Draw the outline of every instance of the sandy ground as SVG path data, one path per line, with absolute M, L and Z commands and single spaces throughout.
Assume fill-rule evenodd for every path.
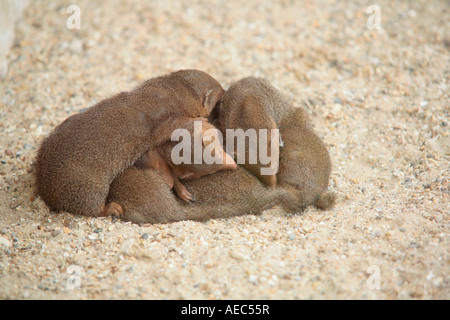
M 81 30 L 70 30 L 66 27 L 67 1 L 32 1 L 16 31 L 17 37 L 11 52 L 9 75 L 0 84 L 0 173 L 0 299 L 407 299 L 450 299 L 449 225 L 449 164 L 450 8 L 447 1 L 379 1 L 381 30 L 368 28 L 366 9 L 372 2 L 336 1 L 194 1 L 75 1 L 81 10 Z M 298 106 L 304 107 L 311 115 L 316 130 L 328 147 L 334 165 L 329 188 L 338 194 L 338 204 L 330 211 L 321 211 L 311 208 L 301 214 L 287 215 L 276 207 L 258 216 L 248 216 L 202 223 L 188 221 L 166 225 L 139 226 L 110 219 L 95 219 L 51 212 L 34 193 L 31 170 L 36 150 L 42 138 L 67 117 L 121 90 L 130 90 L 145 79 L 181 68 L 199 68 L 216 77 L 226 88 L 233 81 L 249 75 L 266 77 Z

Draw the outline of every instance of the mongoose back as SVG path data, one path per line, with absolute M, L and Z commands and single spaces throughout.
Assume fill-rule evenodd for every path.
M 266 124 L 266 128 L 272 128 L 271 120 L 275 122 L 280 134 L 282 144 L 280 148 L 279 167 L 277 175 L 277 184 L 294 194 L 296 200 L 291 202 L 290 209 L 295 211 L 311 205 L 324 209 L 331 207 L 334 202 L 334 195 L 326 192 L 328 185 L 331 168 L 331 161 L 327 150 L 323 143 L 313 130 L 309 118 L 303 109 L 292 107 L 281 94 L 278 90 L 273 87 L 267 80 L 253 77 L 247 77 L 233 84 L 223 97 L 218 110 L 213 112 L 218 113 L 219 124 L 222 128 L 231 122 L 235 123 L 240 118 L 244 118 L 247 126 L 259 128 L 262 122 Z
M 224 92 L 219 82 L 204 72 L 196 70 L 181 70 L 167 75 L 148 80 L 131 92 L 123 92 L 100 102 L 81 113 L 71 116 L 53 130 L 43 141 L 37 153 L 36 162 L 36 183 L 38 194 L 52 210 L 92 216 L 102 216 L 111 181 L 147 151 L 169 140 L 173 131 L 196 118 L 208 116 Z

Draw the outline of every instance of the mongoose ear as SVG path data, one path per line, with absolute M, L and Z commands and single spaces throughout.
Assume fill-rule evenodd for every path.
M 211 114 L 210 113 L 214 108 L 218 100 L 215 98 L 213 94 L 212 95 L 213 89 L 212 91 L 211 89 L 206 92 L 203 102 L 203 107 L 207 110 L 207 114 Z

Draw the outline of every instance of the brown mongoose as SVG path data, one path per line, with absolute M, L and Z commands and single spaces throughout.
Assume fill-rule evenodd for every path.
M 167 223 L 185 220 L 203 221 L 208 219 L 225 218 L 248 214 L 259 214 L 264 210 L 279 204 L 287 194 L 286 190 L 278 188 L 268 188 L 255 177 L 239 165 L 236 170 L 228 171 L 222 171 L 195 179 L 184 181 L 185 186 L 196 195 L 196 202 L 189 204 L 174 196 L 167 184 L 154 169 L 142 169 L 134 166 L 127 169 L 112 182 L 108 199 L 110 208 L 112 208 L 111 214 L 115 213 L 123 219 L 137 223 Z
M 267 93 L 263 91 L 258 81 L 254 78 L 248 77 L 232 84 L 223 96 L 221 101 L 214 111 L 218 125 L 224 136 L 226 146 L 234 150 L 226 150 L 233 153 L 238 163 L 258 177 L 263 182 L 269 186 L 275 186 L 277 183 L 277 175 L 279 152 L 279 136 L 270 136 L 277 128 L 274 116 L 275 103 Z M 229 139 L 228 133 L 233 130 L 237 133 L 236 129 L 240 129 L 247 135 L 254 138 L 258 146 L 252 145 L 251 139 L 241 140 L 245 145 L 245 150 L 239 154 L 239 138 L 235 139 Z M 261 161 L 261 149 L 262 145 L 265 149 L 265 153 L 271 160 L 268 164 Z M 273 166 L 272 174 L 267 174 L 261 172 L 261 168 L 267 168 Z M 238 158 L 245 155 L 245 163 Z M 260 138 L 265 138 L 266 143 L 260 143 Z M 257 157 L 252 160 L 250 154 L 252 153 Z M 234 148 L 230 147 L 230 143 L 234 143 Z
M 103 213 L 111 182 L 124 170 L 134 164 L 136 160 L 146 152 L 170 139 L 173 131 L 196 118 L 207 117 L 221 97 L 224 91 L 219 82 L 204 72 L 196 70 L 181 70 L 173 73 L 148 80 L 131 92 L 123 92 L 101 102 L 78 114 L 71 116 L 53 130 L 43 141 L 37 153 L 36 162 L 36 183 L 38 194 L 52 210 L 92 216 L 98 216 Z
M 276 180 L 279 186 L 291 192 L 296 200 L 286 203 L 287 209 L 297 211 L 309 205 L 314 205 L 319 208 L 324 209 L 331 207 L 334 203 L 335 196 L 327 191 L 331 168 L 331 161 L 327 150 L 323 143 L 313 130 L 309 118 L 303 109 L 291 106 L 276 88 L 271 85 L 267 80 L 253 77 L 247 77 L 233 84 L 224 95 L 218 109 L 213 111 L 217 118 L 222 130 L 239 126 L 243 123 L 249 128 L 273 128 L 273 120 L 279 130 L 281 141 L 280 147 L 279 166 Z M 264 181 L 263 177 L 257 176 Z

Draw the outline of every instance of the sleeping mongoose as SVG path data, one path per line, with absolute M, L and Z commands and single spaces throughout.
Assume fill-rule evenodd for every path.
M 247 77 L 231 85 L 223 97 L 221 102 L 212 113 L 217 117 L 218 124 L 222 131 L 231 128 L 241 127 L 250 128 L 264 128 L 269 129 L 278 128 L 280 137 L 279 164 L 276 180 L 271 176 L 265 177 L 256 170 L 250 170 L 263 181 L 270 186 L 272 181 L 281 187 L 291 192 L 296 200 L 288 204 L 293 211 L 300 210 L 309 205 L 314 205 L 319 208 L 324 209 L 331 207 L 334 203 L 335 198 L 334 194 L 327 192 L 328 185 L 331 169 L 331 162 L 327 149 L 319 137 L 314 132 L 309 117 L 302 108 L 295 108 L 289 104 L 279 91 L 270 84 L 267 80 L 253 77 Z M 256 169 L 261 166 L 257 164 Z
M 272 132 L 276 133 L 277 125 L 274 118 L 274 101 L 262 90 L 258 82 L 253 80 L 256 78 L 245 78 L 232 84 L 223 96 L 220 103 L 214 111 L 216 118 L 217 124 L 224 135 L 228 153 L 233 153 L 238 163 L 258 177 L 263 182 L 267 185 L 274 187 L 277 183 L 277 175 L 279 152 L 279 139 L 278 135 L 272 137 Z M 268 163 L 262 163 L 261 152 L 262 150 L 272 160 Z M 262 171 L 263 168 L 269 169 L 270 166 L 276 169 L 267 174 Z M 239 147 L 240 141 L 245 144 L 245 149 Z M 232 136 L 227 135 L 231 132 L 235 132 L 236 138 Z M 266 143 L 260 143 L 262 138 L 265 138 Z M 243 136 L 249 136 L 244 140 Z M 261 146 L 266 149 L 261 150 Z M 245 158 L 238 159 L 240 156 Z M 233 143 L 233 147 L 229 144 Z
M 134 166 L 127 169 L 112 182 L 108 199 L 111 210 L 110 214 L 117 214 L 120 218 L 137 223 L 167 223 L 185 220 L 203 221 L 211 219 L 225 218 L 248 214 L 260 214 L 263 210 L 271 208 L 284 201 L 285 197 L 291 197 L 286 191 L 280 188 L 269 188 L 263 184 L 254 176 L 239 165 L 236 170 L 222 171 L 195 179 L 183 181 L 184 185 L 196 196 L 196 201 L 192 203 L 187 203 L 176 197 L 158 172 L 152 169 L 144 169 Z

